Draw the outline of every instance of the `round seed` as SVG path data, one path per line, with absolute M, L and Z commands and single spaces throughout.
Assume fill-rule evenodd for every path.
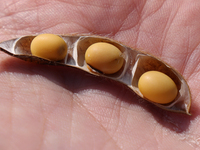
M 166 104 L 171 102 L 176 98 L 178 91 L 177 87 L 173 80 L 165 74 L 158 71 L 148 71 L 141 76 L 138 83 L 138 87 L 140 91 L 143 95 L 144 97 L 153 102 L 162 104 Z
M 85 60 L 87 64 L 95 69 L 99 70 L 100 71 L 105 74 L 111 74 L 115 73 L 121 69 L 123 65 L 124 61 L 123 57 L 122 56 L 122 52 L 115 46 L 111 44 L 103 42 L 97 42 L 99 43 L 92 44 L 86 51 L 85 56 Z
M 64 40 L 60 37 L 56 35 L 52 34 L 42 34 L 37 36 L 32 40 L 31 45 L 31 51 L 32 55 L 46 59 L 54 61 L 58 61 L 64 59 L 66 57 L 67 51 L 67 45 Z

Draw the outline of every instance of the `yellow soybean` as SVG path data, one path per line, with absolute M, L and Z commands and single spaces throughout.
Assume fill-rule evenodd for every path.
M 42 34 L 37 36 L 32 40 L 31 45 L 31 52 L 33 56 L 35 56 L 50 60 L 54 61 L 58 61 L 64 59 L 67 53 L 67 45 L 64 40 L 60 37 L 56 35 L 52 34 Z
M 138 83 L 138 87 L 140 91 L 143 95 L 144 97 L 153 102 L 162 104 L 166 104 L 171 102 L 176 98 L 178 91 L 177 87 L 173 80 L 165 74 L 158 71 L 148 71 L 141 76 Z
M 86 51 L 85 56 L 85 60 L 87 64 L 96 69 L 106 74 L 111 74 L 115 73 L 121 69 L 123 65 L 124 61 L 123 57 L 122 56 L 122 52 L 115 46 L 111 44 L 103 42 L 97 42 L 99 43 L 92 44 Z

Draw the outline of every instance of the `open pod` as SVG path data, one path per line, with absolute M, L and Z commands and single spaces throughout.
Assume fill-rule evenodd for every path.
M 142 98 L 147 100 L 140 91 L 138 87 L 138 81 L 142 74 L 149 71 L 157 71 L 161 72 L 165 74 L 173 80 L 178 90 L 178 93 L 176 97 L 172 102 L 165 104 L 161 104 L 150 101 L 150 102 L 159 107 L 166 110 L 183 113 L 190 115 L 191 96 L 189 88 L 184 78 L 175 70 L 167 64 L 155 57 L 148 54 L 143 53 L 135 49 L 133 49 L 113 40 L 104 37 L 96 36 L 58 35 L 63 39 L 67 45 L 68 50 L 65 58 L 58 61 L 54 61 L 38 57 L 31 54 L 30 46 L 32 41 L 36 36 L 35 35 L 31 36 L 25 36 L 15 39 L 10 40 L 0 43 L 0 50 L 10 55 L 21 59 L 27 61 L 33 62 L 50 65 L 58 65 L 75 67 L 97 76 L 102 76 L 109 79 L 117 81 L 125 85 Z M 93 68 L 86 63 L 85 59 L 85 55 L 87 48 L 94 44 L 99 42 L 108 43 L 115 46 L 121 51 L 124 61 L 122 66 L 117 72 L 110 74 L 106 74 L 97 69 Z

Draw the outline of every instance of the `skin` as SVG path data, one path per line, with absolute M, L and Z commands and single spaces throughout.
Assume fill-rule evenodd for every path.
M 5 1 L 0 1 L 0 41 L 8 40 L 17 37 L 25 35 L 43 33 L 70 34 L 78 33 L 81 34 L 91 34 L 102 35 L 119 41 L 126 45 L 138 48 L 145 52 L 150 53 L 162 59 L 171 65 L 183 75 L 191 88 L 192 100 L 191 112 L 192 116 L 165 111 L 160 109 L 141 99 L 123 86 L 115 82 L 105 79 L 91 76 L 81 71 L 72 68 L 40 65 L 23 61 L 0 52 L 0 146 L 0 150 L 53 150 L 57 149 L 62 150 L 68 149 L 75 150 L 79 149 L 86 150 L 94 149 L 96 150 L 109 149 L 121 150 L 144 149 L 152 150 L 159 149 L 200 149 L 200 130 L 199 125 L 200 103 L 199 99 L 200 83 L 200 48 L 200 1 L 196 0 L 156 0 L 152 1 L 138 0 L 92 0 L 94 1 L 80 0 L 75 1 L 67 0 L 40 1 L 32 0 L 17 1 L 7 0 Z

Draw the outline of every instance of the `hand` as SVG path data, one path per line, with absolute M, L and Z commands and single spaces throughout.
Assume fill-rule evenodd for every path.
M 128 46 L 141 49 L 143 51 L 154 55 L 161 58 L 172 66 L 184 76 L 190 86 L 192 95 L 192 105 L 191 110 L 192 116 L 165 111 L 160 109 L 141 99 L 123 86 L 109 80 L 93 76 L 73 68 L 40 65 L 19 60 L 1 52 L 0 58 L 0 150 L 16 149 L 25 150 L 33 150 L 37 149 L 44 150 L 58 150 L 70 149 L 75 150 L 106 149 L 110 150 L 147 149 L 196 149 L 200 148 L 199 110 L 200 72 L 199 66 L 200 60 L 200 52 L 199 48 L 200 38 L 200 2 L 195 0 L 171 1 L 167 0 L 163 1 L 158 0 L 154 1 L 129 0 L 125 1 L 117 0 L 93 0 L 95 1 L 80 0 L 76 2 L 71 0 L 37 1 L 32 0 L 16 1 L 7 0 L 0 2 L 0 41 L 7 40 L 24 35 L 44 33 L 65 34 L 92 34 L 105 36 L 121 42 Z

